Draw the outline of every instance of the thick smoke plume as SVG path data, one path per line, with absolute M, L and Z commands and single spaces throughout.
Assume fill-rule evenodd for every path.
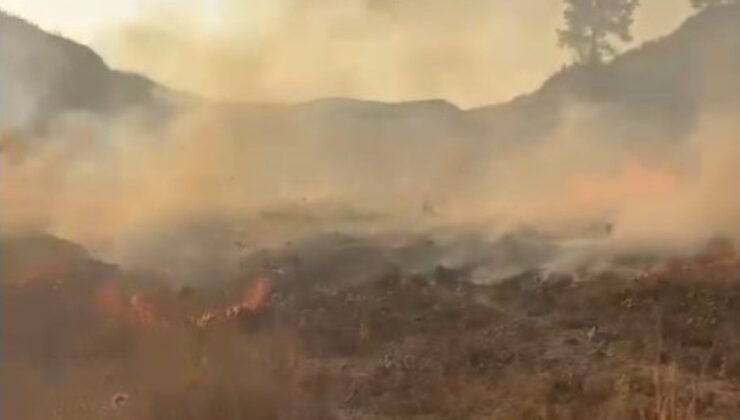
M 320 232 L 345 231 L 366 234 L 453 231 L 493 238 L 524 227 L 564 238 L 603 238 L 587 254 L 640 251 L 683 252 L 716 235 L 738 236 L 737 203 L 727 189 L 737 174 L 734 114 L 708 107 L 690 142 L 650 137 L 649 129 L 635 137 L 649 139 L 639 144 L 625 140 L 617 127 L 631 123 L 628 113 L 573 98 L 564 108 L 562 116 L 542 137 L 522 139 L 482 127 L 472 115 L 449 104 L 434 101 L 405 104 L 379 104 L 336 99 L 292 105 L 183 103 L 173 115 L 153 125 L 147 107 L 106 118 L 83 112 L 58 114 L 40 130 L 25 129 L 23 122 L 5 127 L 2 136 L 3 175 L 0 180 L 4 232 L 45 231 L 79 242 L 109 260 L 147 267 L 219 267 L 228 272 L 236 261 L 234 245 L 250 247 L 275 246 Z M 242 83 L 211 88 L 267 95 L 276 86 L 308 97 L 327 88 L 304 67 L 292 67 L 296 85 L 283 85 L 286 74 L 275 79 L 281 82 L 260 93 L 276 68 L 287 72 L 283 59 L 317 63 L 351 75 L 348 93 L 373 92 L 379 86 L 399 86 L 398 97 L 414 97 L 416 90 L 434 93 L 437 80 L 427 84 L 417 71 L 389 69 L 394 78 L 365 84 L 355 49 L 397 54 L 413 61 L 427 49 L 443 56 L 419 62 L 440 76 L 438 67 L 454 62 L 441 39 L 409 36 L 424 45 L 400 44 L 397 50 L 387 48 L 407 31 L 428 30 L 408 23 L 413 9 L 404 2 L 328 2 L 318 9 L 298 1 L 288 7 L 296 11 L 263 18 L 284 37 L 319 38 L 347 56 L 347 66 L 310 55 L 318 52 L 309 41 L 302 55 L 280 50 L 292 42 L 280 42 L 276 50 L 256 52 L 280 63 L 255 61 L 254 73 L 242 73 L 243 65 L 222 57 L 255 58 L 248 48 L 267 48 L 264 43 L 233 44 L 234 39 L 204 38 L 201 50 L 208 68 L 177 66 L 183 78 Z M 373 14 L 369 24 L 348 25 L 338 36 L 310 26 L 316 14 L 338 14 L 338 22 L 354 22 L 351 16 Z M 472 5 L 449 17 L 441 3 L 431 2 L 429 18 L 475 20 Z M 380 45 L 373 35 L 363 44 L 363 33 L 379 26 L 387 25 L 388 37 Z M 174 45 L 198 45 L 184 30 Z M 34 104 L 41 91 L 28 91 L 22 104 Z M 338 75 L 318 69 L 316 73 L 335 80 Z M 150 26 L 140 28 L 148 39 Z M 151 44 L 131 41 L 139 48 Z M 700 87 L 695 96 L 709 94 Z M 168 51 L 155 43 L 154 51 Z M 467 23 L 472 29 L 488 26 Z M 477 85 L 476 77 L 463 79 Z
M 233 267 L 233 244 L 242 240 L 253 246 L 277 245 L 309 234 L 334 230 L 373 233 L 400 231 L 422 232 L 442 228 L 493 236 L 525 226 L 567 238 L 604 233 L 607 225 L 613 226 L 612 239 L 592 253 L 641 250 L 685 251 L 718 233 L 738 237 L 737 203 L 726 190 L 736 176 L 735 125 L 730 118 L 709 118 L 689 143 L 645 151 L 622 145 L 610 137 L 601 116 L 586 107 L 574 106 L 565 123 L 546 140 L 492 155 L 491 146 L 473 142 L 458 144 L 430 144 L 406 139 L 368 155 L 369 146 L 349 138 L 338 141 L 290 131 L 290 138 L 272 138 L 270 132 L 234 129 L 232 116 L 209 107 L 184 112 L 162 127 L 154 129 L 139 123 L 134 115 L 104 123 L 89 115 L 69 115 L 58 120 L 43 138 L 24 139 L 6 135 L 3 156 L 2 199 L 4 210 L 3 231 L 43 230 L 80 242 L 107 258 L 134 265 L 177 266 L 185 261 L 203 266 Z

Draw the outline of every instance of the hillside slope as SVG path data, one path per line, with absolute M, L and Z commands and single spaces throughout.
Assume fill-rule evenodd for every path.
M 616 133 L 627 143 L 657 138 L 669 142 L 690 134 L 704 107 L 737 107 L 740 102 L 740 81 L 735 73 L 740 64 L 740 5 L 727 5 L 708 9 L 690 18 L 672 34 L 626 52 L 611 62 L 598 67 L 571 66 L 554 75 L 535 91 L 509 102 L 464 111 L 445 101 L 420 101 L 396 104 L 340 98 L 323 99 L 297 104 L 222 103 L 218 106 L 236 118 L 235 126 L 248 131 L 272 121 L 288 122 L 288 138 L 300 133 L 311 133 L 332 138 L 397 141 L 427 138 L 482 141 L 497 144 L 519 144 L 545 137 L 560 125 L 570 108 L 586 104 L 609 118 L 620 118 Z M 145 104 L 160 103 L 163 97 L 174 97 L 173 92 L 142 76 L 112 70 L 91 49 L 58 36 L 49 34 L 20 19 L 0 12 L 0 121 L 2 126 L 22 126 L 36 124 L 64 111 L 77 110 L 110 113 Z
M 23 20 L 0 11 L 0 85 L 2 93 L 0 97 L 0 126 L 26 127 L 35 125 L 63 111 L 82 110 L 103 114 L 123 110 L 134 106 L 151 103 L 159 96 L 167 94 L 167 90 L 143 76 L 110 69 L 98 55 L 88 47 L 76 43 L 60 36 L 47 33 Z
M 487 106 L 469 111 L 480 120 L 514 137 L 538 136 L 550 131 L 571 106 L 585 104 L 605 111 L 613 117 L 622 117 L 623 127 L 613 127 L 621 130 L 623 135 L 636 141 L 657 137 L 670 141 L 690 134 L 701 115 L 701 110 L 737 109 L 740 104 L 740 78 L 736 75 L 740 64 L 740 5 L 726 5 L 710 8 L 690 18 L 673 33 L 626 52 L 607 64 L 596 67 L 569 67 L 551 77 L 535 92 L 520 97 L 509 103 Z

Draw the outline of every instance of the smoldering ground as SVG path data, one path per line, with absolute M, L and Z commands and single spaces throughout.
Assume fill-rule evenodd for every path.
M 172 270 L 179 275 L 209 272 L 232 273 L 245 250 L 272 247 L 322 233 L 337 232 L 368 237 L 383 234 L 427 235 L 431 237 L 476 236 L 485 242 L 525 227 L 562 239 L 599 238 L 570 249 L 584 255 L 575 259 L 603 257 L 633 251 L 677 253 L 690 251 L 714 235 L 737 236 L 736 203 L 725 194 L 727 183 L 735 176 L 734 124 L 730 118 L 708 117 L 689 143 L 635 147 L 612 139 L 605 119 L 591 108 L 578 105 L 545 141 L 497 150 L 496 142 L 484 143 L 473 137 L 385 138 L 370 145 L 362 135 L 317 117 L 314 110 L 298 116 L 288 105 L 245 124 L 228 109 L 206 106 L 184 112 L 154 131 L 131 115 L 102 122 L 92 115 L 79 114 L 60 117 L 43 137 L 30 139 L 8 136 L 3 151 L 2 203 L 4 232 L 45 231 L 83 244 L 101 257 L 127 265 Z M 262 118 L 285 124 L 280 128 L 266 127 Z M 609 236 L 603 227 L 613 225 Z

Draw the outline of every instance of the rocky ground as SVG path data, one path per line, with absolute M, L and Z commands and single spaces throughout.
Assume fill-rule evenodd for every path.
M 360 283 L 301 283 L 295 275 L 283 281 L 273 268 L 268 288 L 255 295 L 255 281 L 217 294 L 193 289 L 171 289 L 86 258 L 73 252 L 58 260 L 23 262 L 32 269 L 7 271 L 0 295 L 2 393 L 3 419 L 196 419 L 201 420 L 268 419 L 726 419 L 740 418 L 740 263 L 730 247 L 719 247 L 696 257 L 672 260 L 630 276 L 605 272 L 588 279 L 531 271 L 491 285 L 471 285 L 464 272 L 439 267 L 420 274 L 390 269 Z

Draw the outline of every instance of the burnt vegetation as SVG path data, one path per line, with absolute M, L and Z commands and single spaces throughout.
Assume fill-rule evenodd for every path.
M 607 415 L 617 419 L 734 418 L 740 406 L 740 360 L 736 353 L 739 338 L 740 260 L 726 242 L 696 256 L 657 264 L 630 277 L 606 271 L 580 282 L 569 275 L 533 271 L 490 285 L 472 285 L 465 271 L 438 267 L 422 272 L 389 271 L 359 283 L 325 282 L 320 278 L 275 274 L 263 302 L 249 310 L 199 326 L 197 315 L 227 307 L 254 288 L 250 281 L 236 286 L 226 295 L 207 289 L 174 289 L 97 262 L 78 253 L 65 253 L 61 247 L 15 266 L 0 289 L 2 304 L 3 415 L 8 418 L 144 419 L 407 418 L 483 418 L 584 419 Z M 120 307 L 100 294 L 113 285 L 121 296 Z M 149 315 L 137 317 L 127 314 L 146 309 Z M 25 245 L 6 242 L 6 250 Z

